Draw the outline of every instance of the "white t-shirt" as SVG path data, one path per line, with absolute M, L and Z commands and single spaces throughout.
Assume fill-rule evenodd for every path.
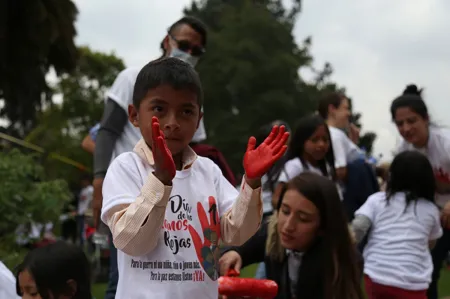
M 86 212 L 90 207 L 93 197 L 93 193 L 94 189 L 92 185 L 89 185 L 81 190 L 79 197 L 78 206 L 78 215 L 84 215 Z
M 231 208 L 239 193 L 225 178 L 217 165 L 208 158 L 198 157 L 190 168 L 176 172 L 170 197 L 166 210 L 164 224 L 158 236 L 149 236 L 149 238 L 158 238 L 158 243 L 155 249 L 146 255 L 137 257 L 129 256 L 118 249 L 118 262 L 119 280 L 115 299 L 165 299 L 194 298 L 217 299 L 218 295 L 217 274 L 210 278 L 201 265 L 190 233 L 187 227 L 191 224 L 204 242 L 204 235 L 197 211 L 198 205 L 202 205 L 208 216 L 209 206 L 209 197 L 214 197 L 217 203 L 217 210 L 220 217 Z M 102 220 L 105 221 L 105 214 L 114 206 L 133 203 L 138 196 L 145 181 L 153 168 L 142 161 L 136 153 L 129 152 L 121 155 L 114 160 L 107 171 L 103 187 L 103 197 Z M 211 257 L 219 251 L 212 247 L 202 248 Z M 211 271 L 215 262 L 211 261 L 205 267 Z
M 306 171 L 309 171 L 320 175 L 324 175 L 320 169 L 320 168 L 314 166 L 307 162 L 306 163 L 308 167 L 306 170 L 298 157 L 286 162 L 283 169 L 280 174 L 279 179 L 278 177 L 278 182 L 282 182 L 285 183 L 296 176 L 297 176 Z M 343 199 L 342 191 L 340 185 L 336 183 L 336 187 L 337 187 L 340 198 Z M 329 174 L 331 169 L 327 163 L 327 170 Z M 330 174 L 329 178 L 332 179 Z
M 343 131 L 337 128 L 329 126 L 330 135 L 332 144 L 335 162 L 335 169 L 346 167 L 348 163 L 353 161 L 357 159 L 361 156 L 361 151 L 357 145 L 353 142 L 350 139 Z
M 439 239 L 442 234 L 439 211 L 435 204 L 423 199 L 411 203 L 406 207 L 405 193 L 397 193 L 392 196 L 387 205 L 385 192 L 379 192 L 370 196 L 360 209 L 356 211 L 355 215 L 363 215 L 369 218 L 372 223 L 367 244 L 364 250 L 364 272 L 376 283 L 400 288 L 408 290 L 426 290 L 431 280 L 433 265 L 429 247 L 429 241 Z
M 18 299 L 21 297 L 17 296 L 16 289 L 16 281 L 14 276 L 10 270 L 0 261 L 0 299 Z
M 105 101 L 109 98 L 113 100 L 128 114 L 128 107 L 133 101 L 133 91 L 136 80 L 141 68 L 135 67 L 131 67 L 122 71 L 117 77 L 106 95 Z M 139 128 L 134 127 L 131 122 L 127 121 L 122 134 L 117 140 L 113 151 L 112 160 L 122 153 L 132 151 L 134 147 L 142 137 Z M 202 119 L 196 132 L 192 140 L 194 142 L 199 142 L 206 139 L 206 134 L 203 121 Z
M 261 195 L 263 203 L 263 213 L 269 213 L 273 211 L 272 200 L 272 194 L 273 194 L 271 190 L 265 188 L 265 184 L 267 183 L 268 179 L 267 175 L 264 175 L 261 180 L 262 188 L 263 186 L 262 190 Z M 237 187 L 240 188 L 240 187 L 241 186 Z
M 424 148 L 416 148 L 411 144 L 404 140 L 403 139 L 396 152 L 399 153 L 408 150 L 416 150 L 426 155 L 428 158 L 434 170 L 436 179 L 438 184 L 441 183 L 450 185 L 450 130 L 431 126 L 429 129 L 429 138 L 427 146 Z M 445 204 L 450 201 L 450 189 L 448 191 L 437 191 L 435 200 L 437 205 L 443 208 Z

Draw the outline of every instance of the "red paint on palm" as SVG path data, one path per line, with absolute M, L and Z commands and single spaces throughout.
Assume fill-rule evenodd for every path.
M 165 139 L 163 132 L 161 131 L 159 121 L 157 117 L 152 117 L 152 150 L 154 161 L 155 172 L 160 180 L 161 178 L 171 180 L 175 177 L 176 169 L 172 154 L 168 148 Z
M 285 131 L 285 127 L 274 126 L 271 132 L 261 145 L 255 148 L 256 140 L 252 135 L 249 139 L 243 163 L 247 178 L 252 179 L 260 178 L 272 167 L 275 162 L 283 156 L 287 149 L 286 143 L 289 137 L 289 133 Z

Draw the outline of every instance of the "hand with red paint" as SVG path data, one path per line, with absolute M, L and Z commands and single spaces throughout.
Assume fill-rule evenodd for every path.
M 154 163 L 154 175 L 165 185 L 171 185 L 176 173 L 176 169 L 174 161 L 171 153 L 166 144 L 164 134 L 160 128 L 159 121 L 157 117 L 152 117 L 152 142 L 151 147 L 153 155 Z
M 256 140 L 253 136 L 249 138 L 246 152 L 244 156 L 243 164 L 245 171 L 247 183 L 253 188 L 257 183 L 264 174 L 273 166 L 275 162 L 283 156 L 287 149 L 286 143 L 289 137 L 289 133 L 285 131 L 285 127 L 274 126 L 271 132 L 261 145 L 255 148 Z
M 212 196 L 209 197 L 209 221 L 203 206 L 199 201 L 197 204 L 197 211 L 202 230 L 200 235 L 191 224 L 188 228 L 197 254 L 197 256 L 199 261 L 207 275 L 213 280 L 217 280 L 217 275 L 216 254 L 219 255 L 218 244 L 221 236 L 220 227 L 220 221 L 215 198 Z M 201 234 L 203 237 L 203 242 L 200 236 Z

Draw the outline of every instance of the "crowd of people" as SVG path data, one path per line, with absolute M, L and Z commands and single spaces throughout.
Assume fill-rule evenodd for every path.
M 376 299 L 385 298 L 438 299 L 437 285 L 442 265 L 450 249 L 450 131 L 432 123 L 420 89 L 409 84 L 402 94 L 392 101 L 389 113 L 403 139 L 389 168 L 377 170 L 358 146 L 359 130 L 350 120 L 349 100 L 341 93 L 326 93 L 318 101 L 317 112 L 301 118 L 293 129 L 283 120 L 273 120 L 250 137 L 243 161 L 245 173 L 238 183 L 219 150 L 204 143 L 207 137 L 203 121 L 203 92 L 200 78 L 193 68 L 206 49 L 207 32 L 201 21 L 186 16 L 173 24 L 161 44 L 163 55 L 140 68 L 128 68 L 120 73 L 106 96 L 104 115 L 83 142 L 83 147 L 94 155 L 94 184 L 84 183 L 84 195 L 92 204 L 95 227 L 106 226 L 110 234 L 110 277 L 105 298 L 218 298 L 218 278 L 232 271 L 239 273 L 246 265 L 259 263 L 256 278 L 274 280 L 278 286 L 277 298 L 318 299 Z M 14 293 L 23 298 L 59 298 L 92 299 L 89 263 L 80 246 L 57 242 L 31 251 L 16 271 Z M 82 200 L 78 212 L 79 227 L 83 227 L 88 203 Z M 4 279 L 15 280 L 11 275 Z

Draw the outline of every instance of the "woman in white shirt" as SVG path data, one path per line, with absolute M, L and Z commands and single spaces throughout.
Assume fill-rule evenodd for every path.
M 432 257 L 429 250 L 442 235 L 439 211 L 434 202 L 435 180 L 432 167 L 427 158 L 422 154 L 415 151 L 405 151 L 396 156 L 391 165 L 389 172 L 389 178 L 386 191 L 373 194 L 367 200 L 355 213 L 355 217 L 352 223 L 356 239 L 359 243 L 369 231 L 368 242 L 364 249 L 364 268 L 366 293 L 369 299 L 387 298 L 396 299 L 427 299 L 427 290 L 431 280 L 433 269 Z
M 400 134 L 403 138 L 402 142 L 397 150 L 398 153 L 408 150 L 416 150 L 426 155 L 432 166 L 436 180 L 436 203 L 441 211 L 441 222 L 444 229 L 443 235 L 438 241 L 432 252 L 434 269 L 431 283 L 428 290 L 428 299 L 438 299 L 437 288 L 437 283 L 439 279 L 441 266 L 450 249 L 450 131 L 431 124 L 427 107 L 421 96 L 421 91 L 414 85 L 408 85 L 402 95 L 398 97 L 392 102 L 390 110 L 393 120 L 397 127 Z

